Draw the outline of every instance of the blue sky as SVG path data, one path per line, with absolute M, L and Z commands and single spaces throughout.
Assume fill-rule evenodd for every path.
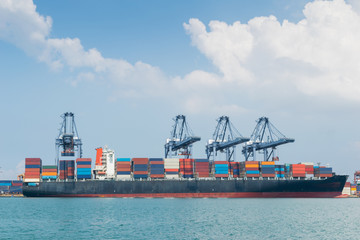
M 163 146 L 173 124 L 172 118 L 178 114 L 185 114 L 193 131 L 203 140 L 194 145 L 194 157 L 205 157 L 205 143 L 214 131 L 217 117 L 227 114 L 242 135 L 250 137 L 258 117 L 267 116 L 286 136 L 295 138 L 295 143 L 280 147 L 278 151 L 281 163 L 319 162 L 333 166 L 338 173 L 352 174 L 359 166 L 360 140 L 356 123 L 359 118 L 360 86 L 359 77 L 360 51 L 358 30 L 360 25 L 359 4 L 355 1 L 184 1 L 9 1 L 0 0 L 0 66 L 1 76 L 0 101 L 2 134 L 0 140 L 0 179 L 13 178 L 23 170 L 24 157 L 41 157 L 45 165 L 53 163 L 55 153 L 54 144 L 61 123 L 60 114 L 69 111 L 74 112 L 78 130 L 84 144 L 84 156 L 95 158 L 95 147 L 106 145 L 115 150 L 117 157 L 161 157 L 165 154 Z M 239 150 L 237 156 L 243 160 Z

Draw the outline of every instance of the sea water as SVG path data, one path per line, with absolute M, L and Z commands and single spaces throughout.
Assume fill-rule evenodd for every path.
M 0 198 L 0 239 L 222 239 L 360 239 L 359 229 L 360 219 L 360 199 L 189 199 L 156 199 L 124 198 Z

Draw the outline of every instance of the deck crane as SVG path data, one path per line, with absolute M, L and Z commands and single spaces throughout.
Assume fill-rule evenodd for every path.
M 209 140 L 206 146 L 206 151 L 207 157 L 210 161 L 211 155 L 214 161 L 218 151 L 226 153 L 226 161 L 230 161 L 235 159 L 235 153 L 236 145 L 246 142 L 250 140 L 250 138 L 244 137 L 239 133 L 230 121 L 228 116 L 222 116 L 217 119 L 218 124 L 215 129 L 212 139 Z
M 269 161 L 270 156 L 274 156 L 272 160 L 276 160 L 275 155 L 275 151 L 277 146 L 284 144 L 291 143 L 295 141 L 294 139 L 288 138 L 279 131 L 274 125 L 270 123 L 269 119 L 266 117 L 262 117 L 257 120 L 257 124 L 250 138 L 250 140 L 243 148 L 242 152 L 245 156 L 246 162 L 251 156 L 255 162 L 256 158 L 256 151 L 263 151 L 264 157 L 264 161 Z M 271 150 L 269 153 L 269 148 Z
M 171 137 L 167 139 L 165 146 L 165 158 L 172 156 L 185 155 L 188 159 L 190 155 L 191 157 L 192 145 L 192 144 L 196 142 L 201 140 L 201 138 L 194 135 L 191 130 L 186 121 L 186 117 L 183 115 L 177 115 L 174 119 L 175 123 L 171 132 Z
M 55 161 L 58 166 L 59 157 L 65 157 L 82 158 L 82 142 L 78 134 L 74 118 L 74 114 L 71 112 L 67 112 L 61 115 L 63 121 L 60 129 L 59 134 L 55 141 L 56 154 Z

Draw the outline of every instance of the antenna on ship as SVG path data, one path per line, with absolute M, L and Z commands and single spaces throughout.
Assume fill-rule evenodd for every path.
M 171 132 L 171 136 L 167 140 L 165 146 L 164 144 L 165 150 L 165 158 L 171 157 L 174 156 L 183 155 L 184 157 L 182 158 L 189 158 L 190 155 L 191 157 L 192 151 L 192 144 L 196 142 L 201 140 L 201 138 L 194 135 L 192 131 L 186 121 L 186 117 L 183 115 L 178 115 L 173 119 L 175 123 Z
M 251 139 L 247 137 L 243 137 L 233 125 L 230 121 L 228 116 L 222 116 L 217 119 L 218 124 L 215 129 L 212 139 L 209 139 L 208 143 L 206 146 L 206 151 L 207 157 L 210 161 L 211 156 L 214 161 L 216 156 L 218 151 L 226 153 L 226 161 L 235 160 L 235 153 L 236 145 L 246 142 Z
M 288 138 L 279 131 L 274 125 L 270 123 L 269 119 L 266 117 L 262 117 L 257 120 L 257 124 L 250 138 L 250 140 L 243 148 L 242 152 L 245 156 L 245 160 L 248 161 L 251 156 L 255 162 L 256 158 L 256 152 L 261 150 L 264 155 L 264 161 L 268 161 L 272 155 L 272 161 L 278 160 L 278 157 L 274 156 L 274 152 L 277 146 L 285 144 L 294 142 L 295 139 Z
M 55 141 L 56 154 L 56 158 L 55 159 L 56 165 L 58 165 L 59 159 L 60 156 L 65 157 L 74 157 L 81 158 L 82 156 L 82 142 L 78 134 L 74 118 L 74 114 L 71 112 L 67 112 L 61 115 L 61 116 L 63 120 L 61 127 L 59 131 L 59 134 Z

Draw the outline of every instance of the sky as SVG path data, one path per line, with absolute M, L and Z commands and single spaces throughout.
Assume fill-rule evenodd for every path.
M 205 146 L 215 130 L 217 118 L 226 114 L 242 136 L 250 137 L 258 118 L 265 116 L 286 136 L 296 139 L 294 143 L 280 146 L 277 151 L 281 163 L 314 162 L 332 166 L 335 173 L 351 175 L 360 168 L 360 140 L 357 122 L 360 117 L 360 2 L 355 0 L 313 1 L 260 0 L 250 1 L 226 0 L 169 1 L 113 0 L 102 1 L 36 0 L 0 0 L 0 125 L 2 129 L 0 140 L 0 179 L 13 179 L 24 170 L 24 158 L 29 157 L 40 157 L 44 164 L 53 164 L 55 157 L 55 142 L 62 120 L 59 116 L 65 112 L 73 112 L 79 134 L 83 142 L 83 156 L 95 159 L 95 148 L 106 145 L 115 151 L 116 157 L 164 157 L 164 145 L 171 132 L 175 115 L 184 114 L 194 134 L 201 137 L 201 141 L 193 145 L 193 158 L 205 158 Z M 238 161 L 245 160 L 238 145 L 236 156 Z

